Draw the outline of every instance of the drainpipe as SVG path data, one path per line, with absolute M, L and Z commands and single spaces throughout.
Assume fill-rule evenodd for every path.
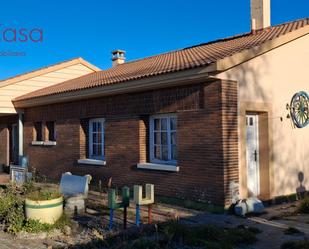
M 19 163 L 21 166 L 21 161 L 23 154 L 23 113 L 18 113 L 18 141 L 19 139 L 18 144 L 19 146 L 18 151 L 19 159 Z

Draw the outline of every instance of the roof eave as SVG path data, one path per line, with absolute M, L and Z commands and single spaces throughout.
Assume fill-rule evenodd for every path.
M 81 64 L 95 72 L 97 71 L 101 71 L 102 70 L 92 64 L 83 59 L 84 58 L 79 57 L 71 60 L 58 63 L 57 64 L 42 68 L 36 70 L 32 72 L 20 75 L 17 76 L 6 80 L 0 81 L 0 87 L 4 87 L 21 81 L 26 80 L 55 71 L 70 66 L 75 65 L 80 63 Z
M 112 95 L 136 92 L 170 87 L 209 81 L 214 81 L 216 78 L 209 77 L 209 73 L 215 70 L 215 64 L 211 64 L 206 67 L 197 68 L 171 73 L 161 75 L 147 78 L 130 81 L 114 84 L 106 85 L 98 87 L 74 91 L 45 96 L 22 100 L 13 101 L 15 108 L 27 108 L 31 107 L 64 102 L 76 101 L 84 99 L 93 98 Z
M 95 72 L 100 71 L 102 70 L 98 67 L 90 63 L 81 57 L 77 58 L 77 60 L 82 64 Z
M 212 73 L 219 73 L 227 70 L 245 62 L 265 53 L 277 48 L 283 45 L 293 41 L 306 35 L 309 34 L 309 25 L 308 25 L 286 34 L 274 39 L 264 43 L 264 44 L 248 49 L 217 61 L 215 66 L 216 70 Z

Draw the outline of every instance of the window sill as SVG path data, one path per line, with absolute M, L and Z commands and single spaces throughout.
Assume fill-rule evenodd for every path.
M 45 141 L 43 145 L 46 146 L 56 146 L 57 144 L 57 142 L 55 141 Z
M 42 141 L 33 141 L 32 140 L 31 145 L 36 146 L 43 146 L 44 144 L 44 142 Z
M 175 172 L 179 172 L 179 166 L 169 165 L 162 164 L 148 163 L 139 163 L 138 165 L 137 163 L 137 168 L 140 169 L 147 169 L 151 170 L 166 171 Z
M 36 146 L 53 146 L 57 145 L 57 142 L 55 141 L 33 141 L 32 140 L 31 145 Z
M 86 164 L 91 165 L 104 166 L 106 165 L 106 161 L 102 160 L 88 159 L 80 159 L 76 162 L 78 162 L 78 164 Z

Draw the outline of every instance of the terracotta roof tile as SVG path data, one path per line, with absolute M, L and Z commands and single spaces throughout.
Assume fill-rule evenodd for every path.
M 198 45 L 138 60 L 125 63 L 106 70 L 96 72 L 49 87 L 39 90 L 17 98 L 13 101 L 24 100 L 39 97 L 53 95 L 60 93 L 75 91 L 105 85 L 112 84 L 149 77 L 162 74 L 184 70 L 199 67 L 206 66 L 219 60 L 237 53 L 260 45 L 266 42 L 305 26 L 309 24 L 309 18 L 299 20 L 271 27 L 268 29 L 257 31 L 254 33 L 248 33 Z

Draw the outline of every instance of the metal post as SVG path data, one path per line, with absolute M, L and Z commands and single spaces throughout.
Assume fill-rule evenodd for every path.
M 123 226 L 125 230 L 127 227 L 127 208 L 125 205 L 124 210 L 124 223 Z
M 113 212 L 115 210 L 111 209 L 110 210 L 110 215 L 109 226 L 109 230 L 112 230 L 113 228 L 113 215 L 114 217 Z
M 138 204 L 136 204 L 136 226 L 139 227 L 140 223 L 140 205 Z
M 150 205 L 152 204 L 148 205 L 148 224 L 152 224 L 152 205 Z

